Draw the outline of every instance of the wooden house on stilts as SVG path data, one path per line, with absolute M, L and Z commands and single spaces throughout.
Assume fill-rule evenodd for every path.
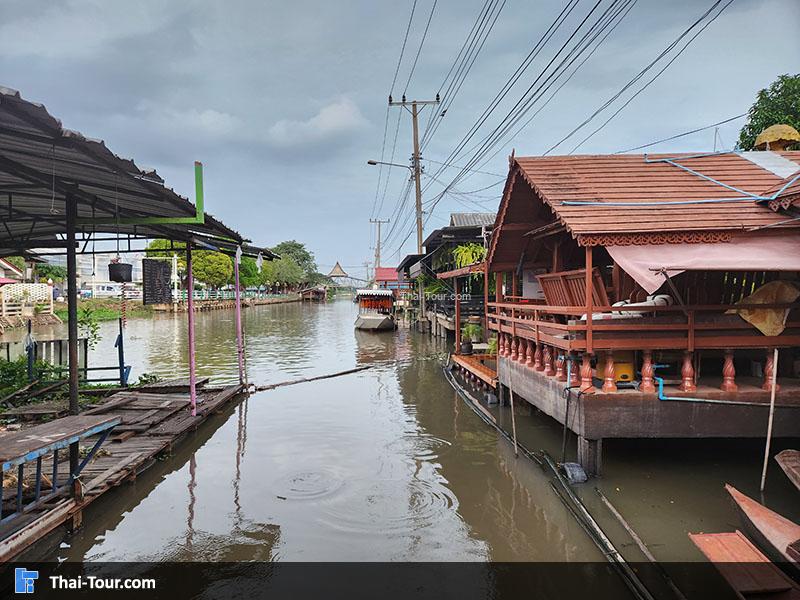
M 602 439 L 610 438 L 764 437 L 774 371 L 778 373 L 774 436 L 800 436 L 800 284 L 800 151 L 766 151 L 704 154 L 510 157 L 510 168 L 486 263 L 486 278 L 496 278 L 497 301 L 487 303 L 487 327 L 498 335 L 497 376 L 502 397 L 509 389 L 561 423 L 566 419 L 565 387 L 574 392 L 568 425 L 578 436 L 579 460 L 589 472 L 599 472 Z

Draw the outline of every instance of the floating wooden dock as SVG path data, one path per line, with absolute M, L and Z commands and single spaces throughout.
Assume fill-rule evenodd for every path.
M 66 451 L 57 456 L 58 467 L 54 472 L 52 452 L 42 458 L 41 473 L 46 474 L 39 486 L 44 501 L 30 503 L 16 516 L 0 524 L 0 562 L 9 561 L 62 525 L 80 525 L 82 511 L 93 501 L 123 482 L 130 481 L 154 463 L 156 459 L 243 391 L 243 385 L 209 388 L 203 379 L 197 393 L 197 415 L 191 416 L 188 390 L 184 380 L 175 380 L 117 393 L 101 405 L 93 407 L 77 417 L 66 417 L 14 433 L 0 435 L 4 461 L 8 441 L 19 439 L 35 444 L 56 434 L 49 429 L 58 430 L 57 439 L 72 439 L 85 429 L 86 420 L 116 424 L 108 438 L 80 474 L 81 497 L 70 497 L 67 484 L 69 469 Z M 81 451 L 92 448 L 98 439 L 97 435 L 81 438 Z M 7 507 L 3 514 L 13 512 L 17 499 L 6 492 L 3 496 Z M 33 485 L 23 485 L 27 502 L 34 498 Z M 52 494 L 53 484 L 61 489 Z M 48 479 L 50 473 L 58 473 L 57 477 Z

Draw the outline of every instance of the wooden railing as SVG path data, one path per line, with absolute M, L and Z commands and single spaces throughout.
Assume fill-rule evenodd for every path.
M 595 305 L 593 315 L 585 315 L 585 307 L 517 303 L 513 302 L 489 302 L 486 309 L 486 322 L 489 329 L 498 332 L 498 355 L 565 382 L 570 372 L 570 385 L 576 385 L 586 394 L 594 391 L 591 354 L 603 354 L 603 372 L 596 375 L 603 380 L 602 391 L 612 393 L 617 391 L 614 351 L 639 351 L 642 359 L 639 390 L 646 393 L 656 393 L 653 350 L 678 350 L 683 352 L 679 390 L 683 392 L 695 392 L 697 383 L 693 352 L 699 349 L 723 350 L 724 359 L 720 388 L 726 392 L 736 392 L 734 360 L 734 349 L 768 349 L 800 346 L 800 304 L 711 305 L 614 307 Z M 766 336 L 735 314 L 725 314 L 730 310 L 740 311 L 744 309 L 789 309 L 784 331 L 780 335 Z M 765 353 L 763 388 L 769 391 L 774 367 L 771 350 Z M 643 315 L 611 318 L 612 313 L 639 313 Z M 566 369 L 567 361 L 574 361 L 574 368 Z
M 490 329 L 543 343 L 567 351 L 674 349 L 691 351 L 698 349 L 789 347 L 800 345 L 800 314 L 791 313 L 783 333 L 777 336 L 765 336 L 748 323 L 734 314 L 724 314 L 729 310 L 758 309 L 786 309 L 797 311 L 800 307 L 798 303 L 743 305 L 648 306 L 630 307 L 594 306 L 592 320 L 580 320 L 586 314 L 585 307 L 497 302 L 487 304 L 487 322 Z M 602 318 L 601 313 L 642 313 L 642 317 Z

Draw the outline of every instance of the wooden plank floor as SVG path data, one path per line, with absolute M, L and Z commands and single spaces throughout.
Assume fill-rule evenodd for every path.
M 199 387 L 197 397 L 197 416 L 191 416 L 188 390 L 176 380 L 166 387 L 171 393 L 160 393 L 155 388 L 125 390 L 110 397 L 103 404 L 86 411 L 79 417 L 66 417 L 52 421 L 52 427 L 60 430 L 59 423 L 68 419 L 101 420 L 119 417 L 121 422 L 81 474 L 85 498 L 78 508 L 82 509 L 99 496 L 127 480 L 131 480 L 153 463 L 155 458 L 180 440 L 184 434 L 196 428 L 243 390 L 241 385 L 218 388 Z M 35 530 L 36 520 L 47 518 L 52 503 L 30 511 L 0 528 L 0 562 L 10 559 L 15 554 L 37 541 L 36 533 L 26 537 L 22 529 Z M 10 473 L 3 481 L 4 516 L 12 512 L 16 489 L 16 477 Z M 49 494 L 52 487 L 52 455 L 43 458 L 42 496 Z M 26 503 L 33 496 L 35 466 L 26 465 L 25 489 Z M 57 485 L 64 484 L 68 474 L 68 452 L 60 452 Z M 94 445 L 96 438 L 92 437 L 80 442 L 82 454 Z M 12 545 L 6 541 L 14 533 L 20 533 Z

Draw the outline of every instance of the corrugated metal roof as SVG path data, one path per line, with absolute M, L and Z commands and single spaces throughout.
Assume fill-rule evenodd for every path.
M 450 226 L 460 227 L 483 226 L 490 226 L 494 224 L 496 216 L 496 213 L 451 213 L 450 218 Z
M 735 153 L 698 156 L 689 154 L 667 155 L 621 155 L 522 157 L 515 158 L 509 178 L 522 176 L 574 236 L 603 234 L 738 230 L 761 226 L 800 227 L 798 222 L 786 222 L 785 215 L 779 215 L 761 203 L 737 200 L 742 194 L 665 162 L 651 162 L 669 158 L 705 176 L 751 194 L 761 195 L 784 179 Z M 800 152 L 781 152 L 782 157 L 796 163 L 800 170 Z M 684 204 L 680 202 L 712 199 L 723 201 L 703 204 Z M 594 204 L 569 205 L 568 202 L 585 202 Z
M 0 205 L 5 223 L 0 232 L 0 247 L 19 245 L 35 246 L 39 242 L 52 239 L 65 230 L 65 198 L 69 195 L 77 199 L 79 219 L 156 216 L 167 217 L 192 217 L 195 213 L 194 205 L 167 187 L 155 171 L 141 169 L 131 160 L 121 158 L 109 150 L 104 143 L 67 129 L 40 104 L 23 99 L 16 90 L 0 86 L 0 188 L 4 193 Z M 83 225 L 78 230 L 86 233 L 105 232 L 177 239 L 186 239 L 195 234 L 220 237 L 239 242 L 243 237 L 206 213 L 203 225 Z
M 395 267 L 377 267 L 375 270 L 375 275 L 374 277 L 375 281 L 397 281 L 399 276 Z

